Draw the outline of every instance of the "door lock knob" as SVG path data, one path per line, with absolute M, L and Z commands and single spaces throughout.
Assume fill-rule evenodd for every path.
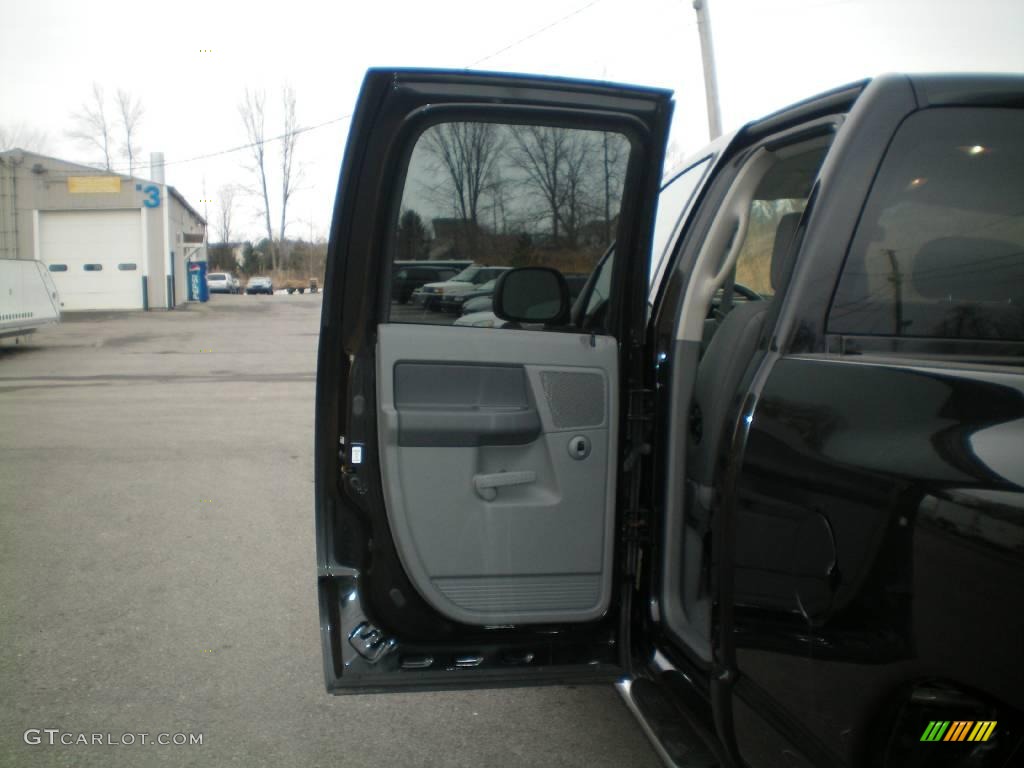
M 568 443 L 568 451 L 571 457 L 578 460 L 584 459 L 590 454 L 591 448 L 591 442 L 586 436 L 578 435 L 571 438 Z

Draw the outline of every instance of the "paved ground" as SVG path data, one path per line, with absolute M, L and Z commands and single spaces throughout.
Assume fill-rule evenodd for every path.
M 90 316 L 39 332 L 26 348 L 0 351 L 0 765 L 35 766 L 68 765 L 421 766 L 655 766 L 657 759 L 611 688 L 559 688 L 330 698 L 323 690 L 316 609 L 312 501 L 312 421 L 319 296 L 273 296 L 218 296 L 207 306 L 169 313 Z M 203 733 L 203 746 L 51 746 L 23 744 L 23 733 L 29 728 L 91 733 Z

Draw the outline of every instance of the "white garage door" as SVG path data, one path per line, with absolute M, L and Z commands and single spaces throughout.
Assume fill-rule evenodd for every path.
M 117 210 L 113 211 L 83 211 L 39 212 L 40 259 L 49 267 L 64 310 L 119 309 L 138 309 L 143 307 L 142 296 L 141 219 L 139 210 Z

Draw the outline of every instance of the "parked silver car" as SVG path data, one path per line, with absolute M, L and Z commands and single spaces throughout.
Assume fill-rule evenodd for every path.
M 240 283 L 231 273 L 218 272 L 207 274 L 207 286 L 210 293 L 226 293 L 235 294 L 240 291 Z

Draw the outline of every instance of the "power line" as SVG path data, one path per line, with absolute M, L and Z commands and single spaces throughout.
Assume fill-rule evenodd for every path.
M 276 136 L 253 142 L 193 157 L 170 161 L 163 163 L 163 167 L 204 160 L 248 149 L 286 138 L 289 134 L 281 134 Z M 340 117 L 309 126 L 299 128 L 294 131 L 293 135 L 301 134 L 349 119 L 353 113 L 349 113 Z M 128 168 L 129 166 L 122 164 L 111 166 L 111 171 Z M 136 167 L 145 167 L 147 163 L 141 163 Z
M 602 0 L 593 0 L 560 18 L 488 55 L 474 61 L 467 65 L 466 68 L 470 68 L 495 57 L 534 38 L 593 7 L 598 4 Z
M 598 4 L 601 0 L 592 1 L 493 52 L 466 65 L 467 69 L 494 58 L 558 26 Z M 287 134 L 281 134 L 273 137 L 187 158 L 163 162 L 163 167 L 201 161 L 241 151 L 286 138 Z M 349 113 L 340 117 L 297 129 L 294 134 L 301 134 L 344 121 L 352 117 L 354 113 Z M 109 172 L 146 167 L 146 162 L 131 166 L 122 163 L 113 165 L 108 169 L 103 169 Z

